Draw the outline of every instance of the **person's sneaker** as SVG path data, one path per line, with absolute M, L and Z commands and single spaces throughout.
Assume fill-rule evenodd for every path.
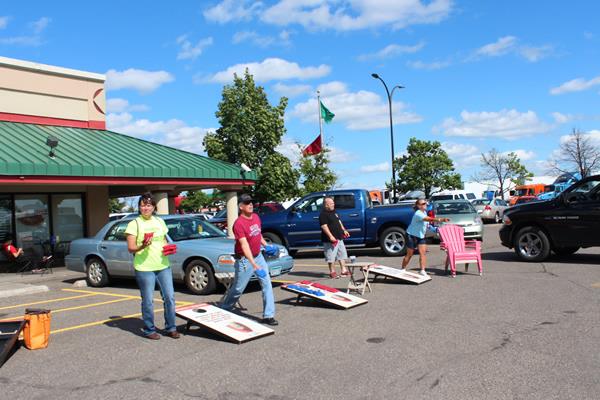
M 271 317 L 272 318 L 264 318 L 261 322 L 264 324 L 272 326 L 276 326 L 279 324 L 278 321 Z
M 427 277 L 428 275 L 426 271 L 424 270 L 420 270 L 419 274 L 422 276 L 423 276 Z
M 407 272 L 407 269 L 405 268 L 400 268 L 399 271 L 402 272 Z
M 159 334 L 155 332 L 152 333 L 144 336 L 144 337 L 151 340 L 159 340 L 161 338 Z
M 166 335 L 167 336 L 174 339 L 179 339 L 180 337 L 180 333 L 177 331 L 169 331 L 171 332 L 167 332 Z

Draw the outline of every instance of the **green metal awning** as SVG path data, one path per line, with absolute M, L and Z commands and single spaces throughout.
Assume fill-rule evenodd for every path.
M 0 176 L 44 176 L 65 177 L 114 178 L 199 179 L 222 181 L 255 181 L 257 177 L 254 171 L 246 173 L 242 176 L 239 166 L 207 157 L 110 131 L 41 125 L 0 121 Z M 49 136 L 57 138 L 59 143 L 56 149 L 54 158 L 49 157 L 50 148 L 45 143 Z

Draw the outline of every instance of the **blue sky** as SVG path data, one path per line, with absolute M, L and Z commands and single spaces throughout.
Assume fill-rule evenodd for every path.
M 494 147 L 503 152 L 517 151 L 527 166 L 540 176 L 547 172 L 546 161 L 558 147 L 562 137 L 576 127 L 600 142 L 600 30 L 597 23 L 600 3 L 589 1 L 558 2 L 415 0 L 305 0 L 253 1 L 207 0 L 157 4 L 139 1 L 94 3 L 36 2 L 4 4 L 0 13 L 0 55 L 107 74 L 108 125 L 110 129 L 202 154 L 202 135 L 218 126 L 214 115 L 223 85 L 231 80 L 232 73 L 248 66 L 275 104 L 283 94 L 290 99 L 286 115 L 287 133 L 279 150 L 292 158 L 298 157 L 293 142 L 310 143 L 318 133 L 316 90 L 320 90 L 325 104 L 337 117 L 325 129 L 325 137 L 332 150 L 333 169 L 340 175 L 340 185 L 377 189 L 389 178 L 390 146 L 387 107 L 383 86 L 369 75 L 376 71 L 391 86 L 398 84 L 407 87 L 394 93 L 395 153 L 403 152 L 410 137 L 441 141 L 466 181 L 479 169 L 479 154 Z

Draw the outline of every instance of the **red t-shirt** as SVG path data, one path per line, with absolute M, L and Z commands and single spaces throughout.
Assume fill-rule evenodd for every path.
M 240 215 L 235 222 L 233 226 L 233 230 L 236 241 L 235 240 L 235 255 L 244 256 L 239 240 L 242 238 L 246 238 L 253 256 L 257 256 L 260 252 L 262 236 L 261 231 L 261 222 L 259 216 L 253 213 L 250 219 Z
M 8 255 L 9 254 L 13 256 L 11 257 L 15 257 L 17 250 L 13 245 L 4 244 L 3 247 L 3 249 L 4 253 Z

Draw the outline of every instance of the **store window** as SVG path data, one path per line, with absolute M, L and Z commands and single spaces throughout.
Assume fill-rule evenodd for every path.
M 84 220 L 82 198 L 81 194 L 55 194 L 51 196 L 51 204 L 53 232 L 56 243 L 67 242 L 84 237 Z
M 48 195 L 35 194 L 15 195 L 14 196 L 16 242 L 18 247 L 23 247 L 26 251 L 29 249 L 39 253 L 44 253 L 44 248 L 50 241 L 50 228 L 48 208 Z
M 0 243 L 4 243 L 8 237 L 12 236 L 13 229 L 12 228 L 12 212 L 13 208 L 11 196 L 7 195 L 0 195 Z

